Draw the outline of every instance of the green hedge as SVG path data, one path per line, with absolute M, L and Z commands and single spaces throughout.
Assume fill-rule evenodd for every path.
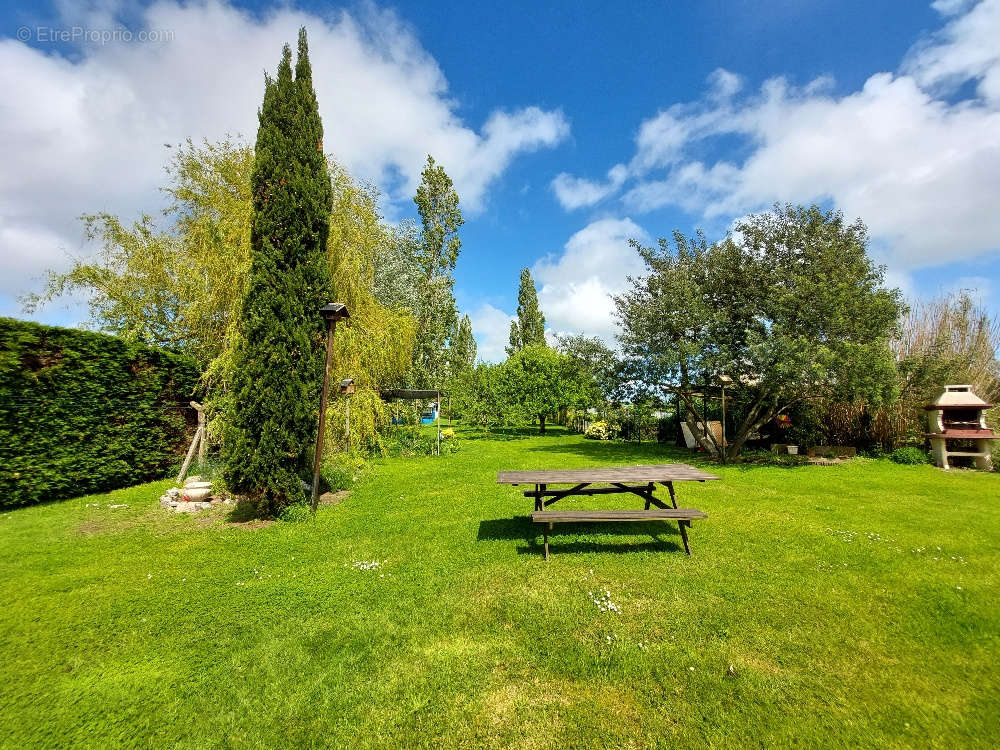
M 163 476 L 183 452 L 189 437 L 186 405 L 195 396 L 199 375 L 196 364 L 182 356 L 97 333 L 47 326 L 0 317 L 0 507 L 13 507 L 123 487 Z

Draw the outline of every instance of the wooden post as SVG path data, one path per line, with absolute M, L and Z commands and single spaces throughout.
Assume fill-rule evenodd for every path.
M 437 394 L 436 410 L 435 414 L 436 418 L 437 436 L 437 455 L 440 455 L 441 436 L 440 417 L 441 412 L 440 391 L 438 391 Z
M 203 438 L 203 425 L 199 424 L 177 478 L 177 483 L 180 484 L 183 480 L 193 457 L 195 450 L 199 443 Z
M 346 411 L 345 422 L 345 439 L 348 451 L 350 450 L 350 397 L 349 394 L 346 398 L 345 413 Z
M 321 465 L 329 385 L 336 320 L 332 319 L 327 321 L 328 328 L 327 337 L 325 366 L 322 385 L 320 407 L 314 464 L 311 510 L 314 514 L 318 505 L 318 496 L 319 480 Z
M 722 421 L 721 424 L 722 444 L 721 448 L 722 452 L 722 462 L 727 464 L 727 457 L 728 453 L 727 449 L 726 432 L 726 400 L 725 387 L 722 385 L 721 392 L 721 397 L 722 401 L 721 406 Z
M 192 400 L 189 405 L 197 411 L 198 425 L 198 429 L 201 433 L 201 440 L 199 441 L 198 454 L 199 468 L 204 463 L 206 454 L 206 431 L 204 410 L 202 405 Z

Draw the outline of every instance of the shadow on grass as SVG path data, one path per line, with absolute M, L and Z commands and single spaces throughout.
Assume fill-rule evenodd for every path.
M 538 426 L 531 426 L 500 428 L 496 428 L 487 433 L 480 429 L 465 426 L 460 429 L 460 437 L 464 440 L 475 440 L 508 441 L 534 438 L 551 439 L 565 437 L 568 433 L 566 429 L 559 426 L 547 427 L 544 435 L 539 433 Z
M 260 521 L 269 520 L 266 516 L 262 515 L 256 505 L 250 501 L 242 498 L 225 517 L 226 523 L 246 523 L 254 521 Z
M 550 552 L 594 552 L 622 554 L 646 551 L 661 552 L 683 550 L 682 544 L 667 537 L 680 537 L 679 530 L 662 522 L 612 523 L 559 523 L 549 534 Z M 517 546 L 517 553 L 539 555 L 543 552 L 542 536 L 543 532 L 542 525 L 534 523 L 528 515 L 509 518 L 484 520 L 480 522 L 477 541 L 524 541 L 526 546 Z M 590 534 L 606 536 L 625 536 L 648 535 L 655 541 L 645 542 L 600 542 L 577 539 L 571 542 L 559 542 L 560 532 L 576 536 Z

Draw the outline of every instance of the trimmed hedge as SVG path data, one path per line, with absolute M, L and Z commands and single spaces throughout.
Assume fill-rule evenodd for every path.
M 197 365 L 186 357 L 97 333 L 0 318 L 0 507 L 14 507 L 124 487 L 161 477 L 180 460 L 188 439 L 185 408 L 196 393 L 199 376 Z

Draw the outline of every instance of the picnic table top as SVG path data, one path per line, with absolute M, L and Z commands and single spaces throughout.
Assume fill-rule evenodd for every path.
M 617 467 L 599 467 L 576 469 L 553 470 L 505 471 L 498 472 L 497 480 L 498 484 L 568 484 L 591 483 L 658 482 L 699 481 L 716 480 L 721 478 L 681 462 L 672 464 L 640 465 Z

